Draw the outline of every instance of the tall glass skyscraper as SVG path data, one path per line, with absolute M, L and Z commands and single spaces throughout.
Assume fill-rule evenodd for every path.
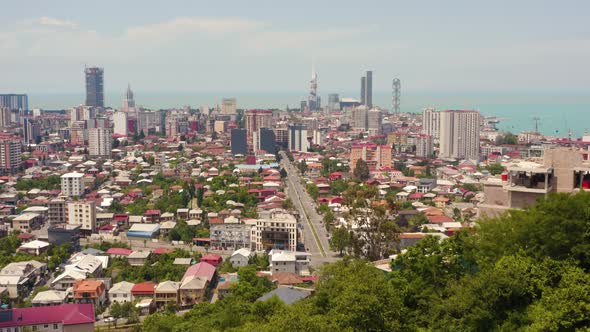
M 104 72 L 103 68 L 91 67 L 89 68 L 85 68 L 86 92 L 86 101 L 85 105 L 93 107 L 104 107 L 104 83 L 103 78 Z

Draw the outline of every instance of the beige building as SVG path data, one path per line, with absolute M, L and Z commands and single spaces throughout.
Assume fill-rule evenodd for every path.
M 92 128 L 88 130 L 89 148 L 89 153 L 91 156 L 104 157 L 108 157 L 111 155 L 112 143 L 112 130 L 109 128 Z
M 223 98 L 222 101 L 221 110 L 221 114 L 226 115 L 235 115 L 237 112 L 237 102 L 236 98 Z
M 94 233 L 96 230 L 96 206 L 94 201 L 90 201 L 86 202 L 82 201 L 77 201 L 68 203 L 68 224 L 81 225 L 80 230 L 85 233 Z
M 540 198 L 551 192 L 561 192 L 570 193 L 578 191 L 582 188 L 590 190 L 590 163 L 587 159 L 588 151 L 559 147 L 545 150 L 543 161 L 514 161 L 504 164 L 506 171 L 501 178 L 491 178 L 484 182 L 485 201 L 479 205 L 480 215 L 495 215 L 508 209 L 520 209 L 535 203 Z
M 252 247 L 259 251 L 266 250 L 267 248 L 294 251 L 296 250 L 297 236 L 297 221 L 293 215 L 282 209 L 274 209 L 262 214 L 261 212 L 261 218 L 256 220 L 256 225 L 252 230 L 252 234 L 251 238 L 253 243 Z

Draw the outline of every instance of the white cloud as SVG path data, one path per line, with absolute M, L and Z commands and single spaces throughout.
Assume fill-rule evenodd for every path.
M 74 29 L 78 27 L 78 24 L 74 22 L 50 17 L 42 17 L 38 19 L 38 24 L 45 26 L 50 26 L 57 27 Z

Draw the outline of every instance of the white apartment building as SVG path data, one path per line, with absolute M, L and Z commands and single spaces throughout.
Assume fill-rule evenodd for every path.
M 111 155 L 112 143 L 112 130 L 109 128 L 93 128 L 88 130 L 89 140 L 89 154 L 92 156 L 99 156 L 108 157 Z
M 125 112 L 120 111 L 113 114 L 113 123 L 114 127 L 113 128 L 114 134 L 122 135 L 127 136 L 128 134 L 128 124 L 127 126 L 128 118 L 128 114 Z
M 479 111 L 455 110 L 440 111 L 440 152 L 439 156 L 443 158 L 468 159 L 479 160 L 479 149 L 480 125 L 481 121 Z
M 82 202 L 84 201 L 77 201 L 68 203 L 68 224 L 77 225 L 81 225 L 80 230 L 87 233 L 91 233 L 95 232 L 96 228 L 96 206 L 94 201 Z
M 433 139 L 440 139 L 440 112 L 436 112 L 434 108 L 427 108 L 423 110 L 422 129 L 422 133 L 433 137 Z
M 237 112 L 237 102 L 236 98 L 224 98 L 222 101 L 221 110 L 221 114 L 228 115 L 235 115 Z
M 84 194 L 83 173 L 71 172 L 73 173 L 67 173 L 61 176 L 61 190 L 63 195 L 72 197 L 73 196 L 79 197 Z
M 356 130 L 360 130 L 363 131 L 367 130 L 368 124 L 368 110 L 366 106 L 362 105 L 357 107 L 352 110 L 351 115 L 352 128 Z
M 294 273 L 300 275 L 310 275 L 309 268 L 311 260 L 311 254 L 306 252 L 301 252 L 281 250 L 271 250 L 269 253 L 269 267 L 271 274 L 285 272 Z
M 269 249 L 276 249 L 294 251 L 296 250 L 297 238 L 297 222 L 294 216 L 286 211 L 281 209 L 274 209 L 261 216 L 261 218 L 256 220 L 256 225 L 252 230 L 252 234 L 251 238 L 253 247 L 258 251 Z

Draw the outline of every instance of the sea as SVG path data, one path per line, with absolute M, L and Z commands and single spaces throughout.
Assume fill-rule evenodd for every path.
M 546 136 L 567 137 L 571 131 L 572 137 L 579 137 L 590 130 L 590 94 L 574 93 L 450 93 L 436 92 L 432 93 L 402 93 L 400 107 L 401 112 L 420 112 L 427 107 L 432 107 L 438 110 L 453 109 L 464 109 L 479 110 L 484 116 L 496 116 L 499 121 L 497 126 L 499 130 L 515 133 L 537 129 Z M 256 108 L 299 108 L 300 101 L 305 99 L 305 94 L 294 92 L 241 92 L 237 93 L 187 92 L 146 92 L 136 91 L 135 96 L 136 104 L 151 109 L 179 108 L 187 105 L 196 108 L 203 106 L 214 107 L 220 104 L 223 97 L 236 97 L 239 108 L 249 109 Z M 39 94 L 29 93 L 29 108 L 56 109 L 67 109 L 83 103 L 84 93 Z M 386 92 L 374 92 L 373 104 L 387 110 L 391 109 L 391 94 Z M 122 93 L 105 93 L 106 104 L 116 108 L 121 105 Z M 340 93 L 340 97 L 357 98 L 358 92 Z M 327 95 L 321 95 L 323 104 L 327 102 Z

